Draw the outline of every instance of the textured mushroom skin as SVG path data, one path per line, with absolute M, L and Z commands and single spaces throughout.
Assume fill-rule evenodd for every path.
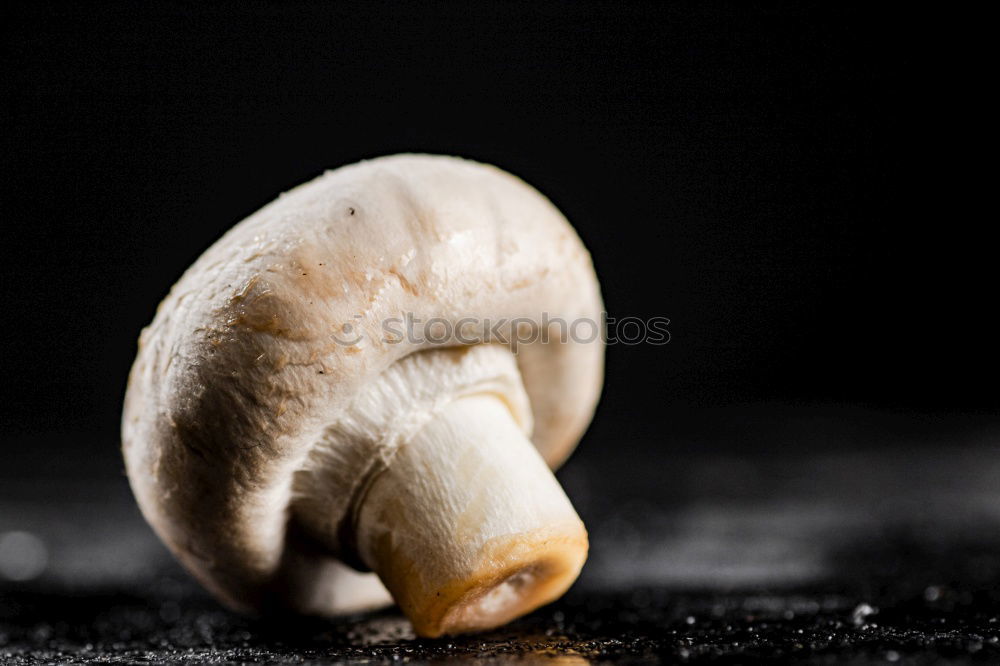
M 327 425 L 335 422 L 356 393 L 400 358 L 434 345 L 386 341 L 382 322 L 409 312 L 423 318 L 496 320 L 500 318 L 587 318 L 599 324 L 602 304 L 590 257 L 567 221 L 548 200 L 522 181 L 494 167 L 450 157 L 402 155 L 362 162 L 327 173 L 287 193 L 234 227 L 198 259 L 175 285 L 140 338 L 139 351 L 129 379 L 122 424 L 123 447 L 129 479 L 144 516 L 184 565 L 229 606 L 244 610 L 261 609 L 277 596 L 290 561 L 322 567 L 332 554 L 300 549 L 286 536 L 293 478 Z M 550 466 L 558 466 L 572 450 L 591 417 L 602 383 L 603 345 L 597 342 L 534 342 L 517 348 L 517 360 L 534 418 L 533 442 Z M 341 343 L 360 332 L 362 338 L 355 346 Z

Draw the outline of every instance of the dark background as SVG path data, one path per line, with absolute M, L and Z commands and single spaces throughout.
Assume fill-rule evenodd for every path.
M 965 5 L 812 3 L 525 3 L 247 2 L 7 3 L 0 6 L 0 557 L 0 661 L 6 664 L 375 661 L 521 657 L 530 661 L 745 661 L 762 657 L 848 663 L 1000 661 L 1000 357 L 996 349 L 995 21 Z M 228 228 L 289 188 L 338 165 L 403 150 L 456 154 L 500 165 L 541 189 L 568 215 L 594 256 L 610 316 L 670 317 L 670 344 L 609 347 L 605 395 L 591 429 L 559 477 L 590 532 L 591 554 L 580 580 L 560 602 L 490 634 L 443 641 L 417 641 L 396 610 L 340 620 L 249 619 L 224 611 L 180 569 L 141 518 L 122 471 L 117 420 L 139 332 L 181 272 Z
M 504 3 L 489 7 L 444 3 L 14 3 L 3 8 L 2 83 L 3 374 L 10 393 L 3 403 L 1 433 L 13 437 L 41 431 L 83 433 L 107 447 L 116 446 L 118 412 L 138 333 L 177 276 L 225 230 L 278 194 L 324 170 L 367 157 L 405 151 L 457 154 L 496 164 L 533 183 L 566 213 L 592 251 L 611 316 L 670 317 L 670 345 L 609 348 L 607 387 L 598 422 L 652 428 L 669 410 L 765 402 L 804 404 L 846 403 L 917 410 L 994 410 L 996 398 L 994 247 L 984 235 L 992 207 L 979 208 L 995 158 L 981 154 L 985 43 L 976 36 L 985 18 L 913 6 L 788 3 Z

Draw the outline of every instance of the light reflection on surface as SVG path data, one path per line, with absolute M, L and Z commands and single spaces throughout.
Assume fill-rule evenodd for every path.
M 176 658 L 245 661 L 450 661 L 474 657 L 513 663 L 582 663 L 620 657 L 636 662 L 739 654 L 757 644 L 783 650 L 823 651 L 886 630 L 886 650 L 898 652 L 906 643 L 892 643 L 893 618 L 908 622 L 899 640 L 915 635 L 909 619 L 915 612 L 932 630 L 919 641 L 949 641 L 948 650 L 985 650 L 1000 643 L 999 625 L 973 603 L 1000 579 L 1000 502 L 1000 438 L 981 433 L 943 448 L 901 441 L 867 448 L 854 441 L 817 450 L 791 446 L 774 455 L 703 450 L 665 458 L 647 450 L 644 457 L 610 456 L 594 464 L 572 462 L 560 475 L 591 533 L 591 556 L 581 580 L 564 600 L 506 628 L 481 635 L 428 641 L 415 638 L 408 623 L 394 610 L 338 621 L 301 620 L 253 621 L 225 612 L 183 573 L 143 522 L 115 460 L 64 460 L 57 472 L 9 457 L 0 474 L 0 651 L 59 644 L 86 662 L 85 646 L 124 661 L 169 661 Z M 889 589 L 898 584 L 905 593 L 906 613 L 867 595 L 869 589 Z M 933 614 L 972 608 L 954 627 Z M 952 587 L 956 579 L 972 585 L 971 591 Z

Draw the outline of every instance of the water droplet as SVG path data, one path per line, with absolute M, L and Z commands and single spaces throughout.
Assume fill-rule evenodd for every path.
M 856 626 L 861 626 L 867 623 L 868 618 L 878 613 L 878 609 L 866 603 L 862 602 L 855 607 L 851 615 L 852 623 Z
M 0 577 L 15 581 L 27 581 L 38 577 L 46 568 L 48 561 L 48 551 L 43 541 L 32 533 L 21 531 L 12 531 L 0 534 Z

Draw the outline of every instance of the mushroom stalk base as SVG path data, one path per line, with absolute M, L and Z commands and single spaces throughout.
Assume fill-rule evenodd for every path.
M 378 574 L 419 634 L 429 637 L 487 629 L 501 625 L 561 596 L 576 578 L 586 558 L 588 546 L 586 530 L 554 476 L 513 419 L 505 403 L 494 395 L 484 394 L 459 398 L 441 408 L 408 442 L 400 447 L 386 468 L 372 482 L 356 515 L 356 543 L 362 560 Z

